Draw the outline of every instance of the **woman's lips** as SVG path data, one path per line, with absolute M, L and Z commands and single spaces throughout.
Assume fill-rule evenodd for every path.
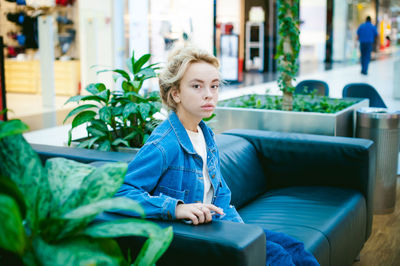
M 203 108 L 201 109 L 208 111 L 214 110 L 215 106 L 211 104 L 207 104 L 200 107 Z

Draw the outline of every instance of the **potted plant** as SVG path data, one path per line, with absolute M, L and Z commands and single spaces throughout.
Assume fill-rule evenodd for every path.
M 368 100 L 352 99 L 332 99 L 311 95 L 306 96 L 298 95 L 293 95 L 295 88 L 293 84 L 298 68 L 297 60 L 300 48 L 299 37 L 299 18 L 298 11 L 299 4 L 298 0 L 279 1 L 278 13 L 279 29 L 279 39 L 277 48 L 278 70 L 280 74 L 278 81 L 278 85 L 284 96 L 252 95 L 247 95 L 219 102 L 216 112 L 218 122 L 215 122 L 215 131 L 220 132 L 234 128 L 247 128 L 277 131 L 284 131 L 339 136 L 348 136 L 353 137 L 355 132 L 355 109 L 368 106 Z
M 94 83 L 90 84 L 85 88 L 89 95 L 80 95 L 69 98 L 66 103 L 72 102 L 76 102 L 80 105 L 73 110 L 65 117 L 64 124 L 69 118 L 74 116 L 68 138 L 68 145 L 71 145 L 72 135 L 72 131 L 77 127 L 86 123 L 87 138 L 79 143 L 78 147 L 83 148 L 95 148 L 106 151 L 116 151 L 118 147 L 123 146 L 140 148 L 160 121 L 153 116 L 160 111 L 162 105 L 158 92 L 143 93 L 141 90 L 144 81 L 156 77 L 157 64 L 146 65 L 152 55 L 146 54 L 136 60 L 133 52 L 131 58 L 127 60 L 127 65 L 129 72 L 121 69 L 109 69 L 98 71 L 98 73 L 109 71 L 113 72 L 117 78 L 122 78 L 122 83 L 121 90 L 113 90 L 109 89 L 102 83 Z
M 162 229 L 157 225 L 149 221 L 131 218 L 99 223 L 92 223 L 93 219 L 102 211 L 116 209 L 129 210 L 144 215 L 142 208 L 135 202 L 126 198 L 111 198 L 123 181 L 127 166 L 123 163 L 110 163 L 99 168 L 60 158 L 48 159 L 44 167 L 37 155 L 21 135 L 27 128 L 21 121 L 13 120 L 6 122 L 0 121 L 0 191 L 0 264 L 17 265 L 87 265 L 91 264 L 122 265 L 131 265 L 130 259 L 124 257 L 114 237 L 136 235 L 148 238 L 141 249 L 133 265 L 154 265 L 169 245 L 172 239 L 172 227 Z

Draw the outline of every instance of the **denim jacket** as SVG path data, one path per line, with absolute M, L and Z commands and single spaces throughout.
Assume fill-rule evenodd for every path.
M 160 124 L 154 131 L 128 167 L 128 171 L 123 184 L 115 196 L 125 196 L 140 203 L 146 214 L 146 218 L 155 218 L 167 220 L 176 219 L 175 210 L 178 202 L 189 203 L 195 203 L 202 202 L 204 191 L 203 168 L 203 160 L 195 151 L 187 133 L 176 113 L 172 112 L 167 119 Z M 237 222 L 243 222 L 236 210 L 230 203 L 231 193 L 220 172 L 220 159 L 213 132 L 202 120 L 199 125 L 203 132 L 207 148 L 207 165 L 214 192 L 212 203 L 224 210 L 225 216 L 221 218 L 217 214 L 212 218 Z

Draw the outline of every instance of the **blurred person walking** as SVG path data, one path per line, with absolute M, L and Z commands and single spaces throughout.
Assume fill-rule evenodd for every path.
M 361 61 L 361 74 L 366 75 L 367 75 L 368 71 L 368 67 L 371 57 L 371 55 L 373 44 L 377 35 L 377 30 L 375 26 L 371 23 L 371 17 L 367 15 L 366 22 L 361 24 L 358 28 L 357 33 L 358 39 L 360 43 Z

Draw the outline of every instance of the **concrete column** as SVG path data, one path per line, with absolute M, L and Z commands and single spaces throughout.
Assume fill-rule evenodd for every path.
M 54 66 L 54 28 L 53 26 L 54 22 L 54 18 L 50 15 L 46 16 L 40 16 L 38 19 L 39 47 L 40 55 L 41 84 L 42 102 L 43 108 L 46 115 L 43 119 L 43 127 L 51 127 L 56 126 L 55 89 Z

